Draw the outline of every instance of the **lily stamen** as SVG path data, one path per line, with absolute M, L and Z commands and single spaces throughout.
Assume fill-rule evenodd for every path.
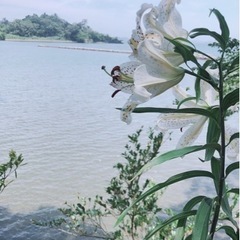
M 105 73 L 111 77 L 112 77 L 110 73 L 108 72 L 107 71 L 105 66 L 102 66 L 101 68 Z
M 117 93 L 121 91 L 122 90 L 116 90 L 116 92 L 115 90 L 111 96 L 113 99 Z

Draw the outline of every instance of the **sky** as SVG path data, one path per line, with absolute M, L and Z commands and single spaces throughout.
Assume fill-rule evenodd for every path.
M 83 19 L 87 19 L 87 23 L 92 29 L 101 33 L 108 34 L 113 37 L 125 38 L 129 38 L 135 26 L 135 22 L 136 12 L 144 2 L 150 3 L 156 6 L 161 1 L 157 0 L 0 0 L 0 20 L 5 18 L 11 21 L 15 19 L 21 19 L 28 15 L 36 14 L 40 15 L 44 13 L 51 14 L 55 13 L 60 17 L 71 23 L 81 22 Z M 225 18 L 229 26 L 231 37 L 239 39 L 239 0 L 181 0 L 180 4 L 176 6 L 182 17 L 184 28 L 189 31 L 198 27 L 206 27 L 214 31 L 219 31 L 218 23 L 214 15 L 209 16 L 210 9 L 215 8 L 219 10 Z

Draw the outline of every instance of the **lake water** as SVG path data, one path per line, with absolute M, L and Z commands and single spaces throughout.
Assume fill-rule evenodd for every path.
M 26 165 L 18 169 L 18 178 L 6 188 L 0 196 L 0 240 L 16 239 L 20 240 L 33 239 L 79 239 L 52 229 L 43 229 L 29 223 L 31 218 L 44 218 L 56 214 L 55 208 L 63 207 L 65 201 L 72 203 L 76 202 L 78 196 L 94 196 L 98 194 L 104 195 L 104 189 L 115 173 L 111 166 L 122 160 L 121 154 L 127 141 L 127 135 L 133 133 L 143 125 L 147 136 L 148 127 L 154 127 L 157 114 L 134 114 L 132 125 L 127 125 L 119 120 L 119 112 L 114 108 L 122 107 L 128 96 L 120 92 L 112 100 L 111 95 L 114 90 L 109 85 L 111 79 L 101 70 L 101 66 L 105 65 L 109 71 L 116 65 L 128 61 L 128 55 L 119 53 L 83 51 L 55 48 L 46 48 L 40 47 L 38 42 L 6 42 L 0 42 L 0 50 L 1 54 L 0 63 L 1 88 L 0 93 L 0 163 L 7 161 L 9 150 L 14 149 L 18 154 L 22 153 Z M 156 182 L 165 180 L 170 176 L 175 173 L 192 169 L 209 169 L 208 163 L 202 163 L 193 155 L 182 159 L 177 159 L 149 171 L 143 176 L 152 178 Z M 162 206 L 172 206 L 187 199 L 191 194 L 202 193 L 211 191 L 205 181 L 193 180 L 186 183 L 183 188 L 179 183 L 167 190 L 161 201 Z M 47 45 L 58 46 L 100 48 L 120 50 L 129 50 L 128 45 L 55 43 L 43 43 Z M 152 100 L 143 106 L 170 106 L 174 97 L 168 92 L 161 97 Z M 163 151 L 169 150 L 176 142 L 179 132 L 173 134 L 172 141 L 166 141 L 162 147 Z M 197 143 L 202 143 L 203 137 L 200 137 Z M 232 183 L 236 185 L 238 181 L 233 178 Z

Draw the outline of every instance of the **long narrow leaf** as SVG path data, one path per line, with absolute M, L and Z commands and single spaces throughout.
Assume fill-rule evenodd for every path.
M 196 28 L 191 31 L 190 32 L 190 37 L 193 38 L 197 37 L 198 36 L 210 36 L 214 38 L 220 45 L 222 49 L 225 49 L 226 43 L 225 44 L 225 39 L 220 35 L 214 31 L 211 31 L 206 28 Z
M 239 188 L 233 188 L 229 190 L 228 189 L 227 193 L 232 193 L 240 195 L 239 194 Z
M 223 186 L 224 189 L 223 190 L 225 194 L 224 193 L 221 205 L 222 209 L 227 216 L 228 220 L 236 227 L 238 227 L 238 225 L 235 219 L 234 220 L 232 209 L 229 203 L 229 199 L 227 194 L 228 192 L 228 191 L 225 184 Z
M 211 160 L 211 167 L 212 173 L 214 176 L 214 183 L 217 194 L 219 193 L 219 188 L 220 174 L 221 168 L 220 164 L 220 160 L 214 157 Z
M 154 158 L 144 166 L 143 167 L 137 174 L 138 175 L 147 170 L 157 165 L 159 165 L 167 161 L 180 157 L 182 157 L 191 153 L 207 149 L 212 149 L 220 151 L 220 145 L 218 144 L 207 144 L 205 145 L 200 145 L 190 146 L 179 149 L 172 150 L 158 156 Z
M 201 88 L 200 83 L 202 80 L 198 71 L 198 76 L 195 81 L 195 89 L 196 97 L 197 101 L 199 101 L 201 96 Z M 208 60 L 203 64 L 202 68 L 205 69 L 212 63 L 212 60 Z
M 235 133 L 231 136 L 229 141 L 227 145 L 226 144 L 226 148 L 234 139 L 239 138 L 239 132 Z
M 201 87 L 200 83 L 201 81 L 200 76 L 196 78 L 194 87 L 195 89 L 196 98 L 197 102 L 200 100 L 201 94 Z
M 187 221 L 187 219 L 185 218 L 181 219 L 179 219 L 177 226 L 175 238 L 175 240 L 178 240 L 183 239 L 183 238 L 185 234 L 185 229 Z M 197 196 L 188 201 L 186 205 L 184 206 L 183 211 L 183 212 L 192 210 L 197 204 L 203 200 L 206 196 Z
M 239 88 L 236 89 L 226 95 L 223 100 L 223 108 L 226 112 L 228 108 L 232 106 L 233 106 L 239 102 Z
M 198 65 L 200 65 L 199 64 L 195 56 L 194 57 L 194 52 L 196 48 L 195 47 L 191 42 L 185 39 L 181 38 L 169 39 L 171 38 L 166 38 L 168 41 L 172 43 L 175 47 L 175 52 L 179 53 L 181 54 L 183 58 L 185 63 L 188 61 L 191 61 Z
M 239 169 L 239 162 L 235 162 L 231 164 L 226 168 L 226 177 L 233 171 Z
M 192 240 L 206 240 L 208 235 L 208 229 L 211 213 L 213 205 L 214 199 L 206 198 L 204 198 L 201 203 L 198 209 L 195 222 L 192 236 Z
M 211 161 L 212 174 L 214 175 L 214 180 L 215 188 L 218 196 L 220 190 L 219 187 L 219 182 L 221 181 L 220 177 L 221 173 L 220 173 L 221 171 L 220 160 L 216 158 L 213 157 Z M 222 187 L 223 189 L 224 194 L 225 193 L 222 199 L 221 204 L 223 210 L 226 214 L 228 218 L 232 223 L 234 225 L 236 225 L 236 222 L 233 217 L 232 210 L 230 206 L 229 201 L 227 194 L 227 190 L 226 185 L 224 180 Z
M 209 110 L 200 108 L 186 108 L 178 109 L 168 108 L 164 108 L 146 107 L 135 108 L 133 111 L 135 113 L 186 113 L 202 115 L 213 119 L 217 121 L 217 119 L 215 115 Z M 122 109 L 116 108 L 120 110 Z
M 211 144 L 216 143 L 218 142 L 220 135 L 220 131 L 219 124 L 214 121 L 213 119 L 209 119 L 208 125 L 207 136 L 206 140 L 207 144 Z M 205 159 L 206 161 L 211 160 L 212 156 L 213 157 L 215 150 L 216 149 L 211 148 L 207 148 L 205 154 Z M 212 112 L 218 119 L 219 113 L 219 109 L 217 108 L 213 109 L 212 108 Z
M 223 230 L 224 230 L 227 235 L 233 240 L 238 240 L 239 238 L 238 234 L 237 234 L 233 228 L 229 226 L 222 226 L 216 231 Z
M 162 183 L 160 183 L 151 188 L 140 196 L 140 197 L 133 202 L 128 208 L 124 210 L 117 220 L 116 224 L 114 225 L 118 225 L 123 219 L 126 215 L 129 210 L 135 205 L 143 199 L 161 189 L 173 184 L 184 180 L 187 179 L 198 177 L 208 177 L 214 179 L 214 177 L 211 172 L 199 170 L 192 170 L 194 171 L 189 171 L 178 174 L 171 177 L 164 182 Z
M 195 97 L 189 97 L 182 100 L 182 101 L 178 103 L 178 105 L 177 109 L 180 109 L 180 107 L 183 103 L 188 101 L 195 100 L 197 101 L 197 98 Z
M 150 238 L 166 226 L 170 224 L 175 221 L 182 219 L 186 219 L 187 217 L 195 215 L 198 212 L 195 210 L 191 210 L 193 211 L 183 212 L 182 212 L 172 217 L 164 222 L 160 224 L 145 236 L 144 240 L 146 240 Z
M 192 234 L 191 234 L 184 239 L 186 240 L 192 240 Z
M 222 186 L 224 195 L 223 196 L 221 203 L 222 208 L 225 213 L 226 214 L 228 218 L 235 227 L 237 224 L 233 217 L 232 208 L 231 208 L 229 203 L 229 199 L 227 195 L 228 190 L 227 189 L 225 182 L 226 181 L 224 181 Z M 220 170 L 221 172 L 220 160 L 213 157 L 211 161 L 212 174 L 214 175 L 214 180 L 215 188 L 218 195 L 219 193 L 219 182 L 223 180 L 220 179 Z
M 213 13 L 215 14 L 219 22 L 221 31 L 221 35 L 224 40 L 226 45 L 225 44 L 225 48 L 227 45 L 228 39 L 229 41 L 229 36 L 230 34 L 229 29 L 224 17 L 223 16 L 217 9 L 212 9 L 210 13 L 210 14 Z

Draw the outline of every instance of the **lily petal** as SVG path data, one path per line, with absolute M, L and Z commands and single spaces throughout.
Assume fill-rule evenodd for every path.
M 176 145 L 177 150 L 178 148 L 182 148 L 188 146 L 189 146 L 197 139 L 201 132 L 204 125 L 208 118 L 204 116 L 201 116 L 197 122 L 185 131 L 178 142 L 177 147 Z
M 135 71 L 137 67 L 141 65 L 142 64 L 136 61 L 130 61 L 125 63 L 124 63 L 119 66 L 115 67 L 112 71 L 112 75 L 114 76 L 118 76 L 118 80 L 122 81 L 127 82 L 133 83 L 133 79 L 134 71 Z
M 157 126 L 160 130 L 175 129 L 180 129 L 184 127 L 188 126 L 191 124 L 196 123 L 200 120 L 201 116 L 200 115 L 192 114 L 173 113 L 169 113 L 167 114 L 161 114 L 158 119 L 157 122 Z
M 173 73 L 168 77 L 172 79 L 166 79 L 158 75 L 153 71 L 152 70 L 150 75 L 146 65 L 142 65 L 138 67 L 134 73 L 134 77 L 135 83 L 134 81 L 135 87 L 134 92 L 139 95 L 141 95 L 144 97 L 146 97 L 146 101 L 153 97 L 157 96 L 178 83 L 181 81 L 184 75 L 184 70 L 183 72 L 181 68 L 177 69 L 176 68 L 175 75 Z
M 162 0 L 158 6 L 157 7 L 153 7 L 151 11 L 144 16 L 144 24 L 147 30 L 148 29 L 155 29 L 159 31 L 159 33 L 165 37 L 172 38 L 181 37 L 186 38 L 187 36 L 187 31 L 182 28 L 182 21 L 181 16 L 175 7 L 175 4 L 181 2 L 178 0 Z
M 123 107 L 121 111 L 120 117 L 122 121 L 128 123 L 126 124 L 130 124 L 132 120 L 131 114 L 133 110 L 137 107 L 137 105 L 141 103 L 141 100 L 137 97 L 135 95 L 131 95 L 130 97 Z
M 207 105 L 213 105 L 215 102 L 217 98 L 217 91 L 208 83 L 204 81 L 202 81 L 200 82 L 201 92 L 201 99 L 205 101 L 205 106 L 207 102 Z
M 135 61 L 131 61 L 121 64 L 120 66 L 114 67 L 111 73 L 113 79 L 109 86 L 111 86 L 125 93 L 132 94 L 134 89 L 133 76 L 135 70 L 140 64 L 140 63 Z
M 137 12 L 136 23 L 136 30 L 135 28 L 132 32 L 131 40 L 130 38 L 129 42 L 128 42 L 133 51 L 133 54 L 136 54 L 137 52 L 137 48 L 140 41 L 144 40 L 144 33 L 141 26 L 141 20 L 143 15 L 146 10 L 153 7 L 153 6 L 154 5 L 145 3 L 146 4 L 142 4 L 141 9 Z
M 187 98 L 194 97 L 186 92 L 188 91 L 186 91 L 178 85 L 177 85 L 172 88 L 173 94 L 179 102 L 180 102 L 186 99 Z M 204 101 L 203 103 L 201 100 L 197 103 L 196 104 L 196 100 L 188 100 L 190 101 L 186 101 L 182 104 L 185 106 L 191 108 L 199 108 L 206 105 Z
M 150 73 L 150 69 L 154 69 L 155 74 L 159 75 L 166 78 L 172 75 L 175 71 L 179 69 L 179 68 L 175 67 L 183 63 L 183 59 L 180 55 L 180 54 L 172 52 L 167 52 L 160 49 L 159 50 L 158 44 L 153 40 L 149 40 L 147 39 L 145 40 L 139 44 L 138 51 L 138 60 L 147 65 Z M 183 72 L 182 68 L 180 72 Z
M 170 0 L 165 0 L 160 2 L 159 7 L 160 11 L 158 21 L 158 26 L 160 26 L 162 25 L 168 37 L 176 38 L 177 37 L 187 38 L 188 33 L 187 32 L 186 30 L 182 28 L 182 21 L 181 16 L 175 7 L 175 4 L 178 3 L 178 4 L 182 1 L 178 0 L 174 0 L 168 1 Z M 167 11 L 166 11 L 163 9 L 167 9 Z M 162 23 L 165 21 L 165 24 Z M 167 21 L 165 20 L 168 19 Z
M 128 94 L 132 94 L 134 88 L 134 84 L 132 84 L 120 81 L 114 81 L 116 82 L 111 82 L 110 85 L 111 86 L 115 88 L 116 88 L 116 89 Z

